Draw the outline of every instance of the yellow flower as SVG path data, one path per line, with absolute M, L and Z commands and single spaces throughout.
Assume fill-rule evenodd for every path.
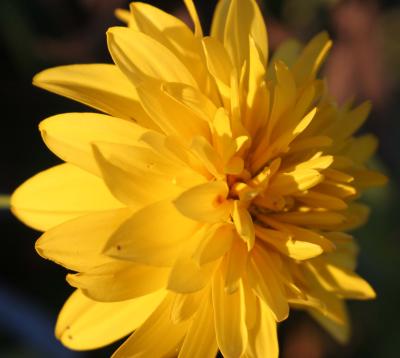
M 269 61 L 266 27 L 255 0 L 221 0 L 216 7 L 210 36 L 204 36 L 193 2 L 186 0 L 186 5 L 194 23 L 194 33 L 178 19 L 144 3 L 132 3 L 130 12 L 119 10 L 118 15 L 129 27 L 114 27 L 107 32 L 108 46 L 115 65 L 101 64 L 67 66 L 47 70 L 34 77 L 34 85 L 81 102 L 106 113 L 67 113 L 46 119 L 39 125 L 44 142 L 64 163 L 38 174 L 16 190 L 11 201 L 13 211 L 26 224 L 45 232 L 35 245 L 39 254 L 75 272 L 67 275 L 68 282 L 77 289 L 67 301 L 58 318 L 55 335 L 69 348 L 80 350 L 102 347 L 133 332 L 113 357 L 161 357 L 180 353 L 179 357 L 214 357 L 219 349 L 225 357 L 278 357 L 276 324 L 288 317 L 289 308 L 305 309 L 341 342 L 349 336 L 348 321 L 344 299 L 369 299 L 375 296 L 373 289 L 354 272 L 357 248 L 348 232 L 365 221 L 369 209 L 356 201 L 364 188 L 386 182 L 383 176 L 366 168 L 365 163 L 375 150 L 377 140 L 371 135 L 353 136 L 369 114 L 370 104 L 337 106 L 327 92 L 324 81 L 315 78 L 332 44 L 326 33 L 319 34 L 304 49 L 294 41 L 284 43 Z

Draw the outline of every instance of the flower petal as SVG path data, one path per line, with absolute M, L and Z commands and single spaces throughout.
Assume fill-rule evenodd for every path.
M 178 293 L 193 293 L 198 291 L 204 288 L 208 284 L 215 269 L 215 263 L 211 263 L 201 266 L 198 265 L 193 259 L 189 258 L 179 258 L 175 263 L 172 269 L 169 277 L 168 282 L 167 288 L 171 291 Z
M 373 289 L 367 282 L 354 272 L 346 268 L 330 264 L 327 262 L 322 262 L 319 260 L 314 262 L 310 262 L 308 265 L 309 269 L 318 281 L 327 291 L 335 293 L 345 298 L 362 300 L 375 298 L 376 295 Z
M 14 214 L 22 221 L 33 228 L 44 231 L 71 219 L 94 212 L 122 208 L 123 204 L 113 197 L 101 179 L 70 164 L 61 164 L 40 173 L 30 179 L 20 186 L 14 193 L 11 198 L 11 208 Z
M 169 294 L 160 305 L 153 313 L 124 343 L 113 355 L 112 358 L 141 357 L 162 357 L 169 356 L 175 353 L 176 346 L 180 343 L 188 328 L 188 323 L 184 322 L 175 324 L 170 320 L 170 312 L 173 299 L 173 295 Z
M 195 293 L 175 294 L 171 309 L 171 321 L 174 323 L 179 323 L 185 321 L 189 319 L 197 312 L 200 305 L 204 296 L 204 289 Z
M 111 302 L 127 300 L 142 296 L 148 294 L 166 287 L 170 269 L 155 267 L 138 265 L 133 263 L 115 261 L 99 266 L 97 266 L 83 273 L 71 274 L 67 275 L 67 280 L 70 285 L 79 289 L 88 297 L 94 300 L 102 302 Z
M 230 248 L 233 240 L 236 236 L 235 230 L 231 224 L 221 225 L 216 224 L 215 226 L 211 227 L 204 237 L 200 242 L 199 246 L 194 251 L 193 258 L 199 265 L 203 265 L 209 262 L 216 260 L 224 255 Z
M 128 28 L 120 27 L 114 27 L 107 30 L 108 47 L 114 61 L 121 70 L 132 82 L 135 86 L 139 85 L 142 81 L 150 78 L 166 82 L 174 82 L 183 83 L 197 88 L 197 83 L 190 72 L 182 63 L 167 47 L 145 34 Z
M 232 0 L 226 16 L 224 35 L 224 44 L 231 57 L 232 61 L 238 69 L 241 69 L 244 61 L 248 60 L 249 52 L 249 35 L 253 38 L 257 46 L 261 52 L 264 64 L 266 63 L 268 56 L 268 41 L 266 29 L 262 14 L 255 0 Z
M 161 129 L 167 135 L 173 135 L 181 138 L 188 142 L 196 135 L 200 135 L 206 138 L 210 137 L 209 125 L 199 113 L 183 103 L 176 90 L 177 85 L 165 85 L 160 82 L 152 81 L 145 81 L 137 89 L 143 107 L 152 119 Z M 175 86 L 175 94 L 173 90 Z M 172 94 L 168 93 L 168 89 Z
M 233 203 L 232 218 L 236 229 L 240 237 L 247 245 L 249 252 L 253 248 L 255 241 L 255 233 L 254 228 L 253 221 L 247 209 L 241 206 L 240 201 L 236 200 Z
M 325 328 L 327 332 L 331 334 L 339 343 L 344 344 L 348 343 L 350 336 L 350 324 L 346 307 L 346 305 L 343 300 L 338 299 L 338 304 L 342 312 L 342 316 L 345 318 L 342 322 L 338 322 L 334 320 L 330 319 L 324 315 L 314 310 L 309 310 L 310 315 L 324 328 Z
M 181 215 L 169 201 L 162 201 L 146 207 L 133 214 L 114 234 L 110 239 L 104 249 L 105 254 L 120 259 L 133 261 L 139 263 L 157 266 L 172 266 L 178 255 L 184 242 L 189 239 L 198 228 L 199 224 Z
M 222 181 L 216 181 L 196 186 L 186 191 L 174 200 L 174 204 L 181 213 L 187 217 L 197 221 L 213 223 L 227 220 L 229 217 L 231 209 L 231 203 L 226 200 L 228 193 L 228 188 L 226 183 Z
M 297 60 L 293 66 L 293 72 L 296 79 L 296 83 L 300 86 L 313 79 L 320 68 L 332 45 L 332 41 L 329 39 L 329 35 L 324 31 L 313 38 L 303 50 Z
M 136 145 L 139 138 L 147 131 L 134 123 L 117 118 L 100 114 L 92 113 L 67 113 L 51 117 L 41 122 L 39 127 L 44 141 L 50 150 L 63 160 L 69 162 L 95 174 L 100 175 L 96 162 L 93 155 L 91 143 L 105 141 L 119 144 Z
M 255 325 L 248 331 L 249 343 L 245 355 L 246 358 L 256 358 L 261 357 L 278 358 L 279 354 L 279 349 L 277 333 L 277 325 L 269 307 L 258 299 L 256 305 Z
M 203 300 L 198 311 L 191 324 L 188 330 L 178 357 L 181 358 L 215 358 L 218 350 L 214 324 L 214 318 L 211 299 L 209 293 Z
M 280 281 L 277 273 L 275 272 L 276 268 L 273 267 L 269 253 L 258 245 L 252 252 L 252 255 L 249 261 L 248 270 L 248 274 L 249 282 L 254 291 L 263 302 L 268 305 L 277 321 L 281 321 L 287 318 L 289 313 L 289 307 L 285 293 L 285 289 Z
M 213 282 L 212 291 L 216 337 L 220 351 L 226 357 L 240 357 L 244 352 L 246 348 L 248 340 L 247 330 L 245 316 L 245 305 L 243 293 L 243 289 L 241 287 L 232 294 L 226 294 L 224 287 L 224 283 L 221 274 L 215 274 Z
M 76 350 L 84 350 L 93 349 L 105 346 L 125 336 L 134 330 L 143 323 L 159 304 L 166 295 L 166 291 L 161 291 L 132 300 L 112 303 L 102 303 L 94 301 L 86 297 L 77 289 L 65 303 L 59 315 L 56 326 L 56 335 L 66 347 Z
M 102 247 L 117 229 L 123 223 L 131 216 L 131 211 L 127 209 L 120 209 L 86 215 L 66 222 L 55 227 L 45 232 L 37 241 L 35 246 L 38 253 L 45 258 L 52 260 L 72 270 L 79 271 L 85 271 L 93 267 L 108 263 L 111 259 L 101 254 Z
M 93 146 L 94 155 L 106 184 L 115 197 L 133 209 L 137 209 L 161 200 L 175 197 L 185 190 L 179 177 L 185 172 L 185 168 L 179 167 L 175 163 L 152 150 L 148 148 L 144 148 L 131 146 L 108 143 L 95 143 Z M 193 177 L 193 186 L 199 182 Z
M 33 84 L 48 91 L 67 97 L 85 104 L 116 117 L 137 121 L 142 126 L 153 129 L 157 129 L 157 127 L 144 111 L 139 101 L 135 88 L 130 82 L 115 65 L 105 64 L 82 64 L 57 67 L 45 70 L 36 75 L 33 80 Z
M 257 237 L 272 246 L 281 253 L 296 260 L 307 260 L 314 257 L 318 256 L 324 252 L 323 248 L 319 245 L 314 243 L 293 239 L 290 235 L 283 233 L 279 231 L 263 228 L 257 225 L 256 230 Z
M 198 14 L 195 6 L 193 0 L 184 0 L 184 3 L 187 9 L 194 24 L 195 30 L 195 36 L 200 38 L 203 37 L 203 33 L 202 28 Z

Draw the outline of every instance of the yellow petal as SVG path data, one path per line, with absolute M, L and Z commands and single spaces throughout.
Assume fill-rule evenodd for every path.
M 233 226 L 229 224 L 225 225 L 219 225 L 217 224 L 209 229 L 204 238 L 200 242 L 193 255 L 193 259 L 200 265 L 203 265 L 209 262 L 214 261 L 223 256 L 230 248 L 232 244 L 233 239 L 236 237 Z
M 130 146 L 107 143 L 95 143 L 93 147 L 94 156 L 98 164 L 105 182 L 115 197 L 133 209 L 137 209 L 155 202 L 169 198 L 177 197 L 185 188 L 179 185 L 178 170 L 173 162 L 155 152 L 150 149 Z M 192 184 L 197 184 L 196 179 Z
M 329 38 L 328 33 L 323 32 L 313 38 L 303 50 L 297 60 L 293 67 L 293 71 L 298 85 L 301 85 L 310 80 L 313 79 L 320 68 L 332 45 L 332 42 Z
M 184 103 L 182 97 L 177 92 L 177 85 L 164 85 L 158 82 L 152 81 L 148 81 L 141 84 L 137 89 L 143 107 L 152 119 L 161 129 L 166 134 L 181 137 L 187 142 L 197 135 L 200 135 L 208 139 L 210 138 L 210 133 L 208 123 L 204 120 L 204 116 L 200 115 L 198 110 L 194 110 Z M 172 95 L 168 93 L 168 90 L 172 92 Z
M 81 65 L 74 65 L 57 67 L 45 70 L 36 75 L 33 80 L 33 84 L 41 88 L 83 103 L 113 116 L 126 119 L 131 119 L 148 128 L 157 129 L 157 127 L 143 110 L 139 101 L 135 88 L 130 82 L 115 65 L 103 64 L 83 64 Z
M 268 78 L 273 78 L 274 66 L 275 62 L 280 61 L 284 62 L 290 69 L 297 59 L 301 48 L 301 44 L 296 40 L 291 38 L 280 43 L 274 52 L 270 61 L 268 72 Z
M 323 208 L 331 210 L 343 210 L 347 208 L 347 204 L 339 198 L 333 196 L 320 193 L 313 191 L 307 191 L 306 193 L 300 194 L 295 195 L 297 200 L 304 203 L 309 206 L 316 208 Z
M 162 201 L 146 207 L 133 214 L 114 234 L 108 242 L 104 250 L 105 253 L 113 257 L 156 266 L 172 266 L 176 259 L 181 249 L 182 244 L 191 237 L 198 228 L 199 224 L 181 215 L 169 201 Z
M 40 123 L 39 127 L 44 141 L 51 151 L 52 151 L 64 161 L 69 162 L 100 176 L 100 173 L 93 155 L 91 143 L 104 141 L 119 144 L 136 145 L 138 140 L 147 131 L 134 123 L 117 118 L 100 114 L 92 113 L 69 113 L 58 115 L 48 118 Z
M 188 326 L 187 322 L 174 324 L 170 319 L 170 312 L 173 299 L 173 295 L 169 294 L 160 305 L 153 313 L 124 343 L 113 355 L 112 358 L 141 357 L 161 357 L 170 356 L 176 353 L 175 349 L 186 333 Z
M 348 206 L 347 210 L 342 212 L 344 214 L 345 220 L 339 225 L 334 230 L 341 231 L 348 231 L 353 230 L 365 224 L 368 219 L 370 211 L 369 207 L 363 204 L 357 203 L 352 203 Z
M 220 351 L 226 357 L 240 357 L 244 352 L 246 348 L 248 340 L 245 313 L 246 309 L 244 300 L 243 289 L 241 288 L 230 294 L 225 293 L 223 280 L 220 274 L 216 274 L 213 281 L 212 292 L 216 337 Z
M 248 251 L 245 244 L 235 234 L 235 236 L 230 249 L 225 256 L 223 264 L 224 284 L 225 291 L 229 294 L 231 294 L 237 291 L 240 285 L 241 280 L 245 272 L 247 261 L 248 255 Z
M 325 228 L 338 227 L 339 224 L 343 224 L 345 221 L 345 217 L 339 213 L 333 212 L 314 212 L 290 212 L 282 214 L 278 214 L 271 216 L 275 219 L 291 224 L 314 228 Z
M 279 276 L 276 272 L 276 268 L 273 267 L 271 260 L 267 251 L 256 245 L 256 249 L 252 251 L 252 255 L 249 261 L 248 272 L 249 283 L 258 297 L 271 309 L 274 316 L 277 321 L 281 321 L 287 318 L 289 313 L 289 307 L 283 285 L 279 280 Z
M 322 247 L 314 243 L 309 242 L 305 241 L 295 240 L 289 235 L 279 231 L 263 228 L 257 225 L 256 228 L 256 233 L 257 237 L 271 245 L 277 250 L 283 254 L 297 260 L 307 260 L 311 258 L 315 257 L 319 255 L 324 251 Z
M 232 218 L 236 229 L 239 235 L 242 239 L 247 245 L 249 252 L 253 248 L 255 241 L 255 233 L 254 228 L 253 221 L 247 209 L 241 206 L 240 201 L 236 200 L 233 203 Z
M 61 164 L 40 173 L 30 179 L 20 186 L 14 193 L 11 198 L 11 209 L 16 216 L 22 221 L 33 228 L 44 231 L 71 219 L 94 212 L 122 208 L 123 204 L 113 197 L 104 184 L 101 179 L 70 164 Z
M 188 294 L 187 293 L 183 294 L 175 294 L 174 297 L 171 309 L 171 321 L 174 323 L 179 323 L 187 320 L 191 318 L 198 310 L 200 305 L 203 300 L 204 296 L 204 290 L 202 290 L 197 292 Z
M 194 220 L 205 222 L 213 223 L 227 220 L 229 217 L 231 209 L 231 203 L 226 198 L 228 194 L 228 188 L 226 183 L 222 181 L 215 181 L 209 183 L 198 185 L 186 191 L 174 200 L 174 204 L 179 211 L 185 216 Z
M 179 258 L 175 263 L 172 269 L 168 280 L 168 284 L 167 288 L 171 291 L 178 293 L 193 293 L 199 291 L 205 287 L 209 282 L 214 271 L 215 267 L 215 263 L 211 263 L 201 266 L 198 265 L 195 260 L 188 258 Z
M 224 39 L 225 24 L 231 1 L 232 0 L 219 0 L 215 8 L 211 26 L 211 35 L 212 37 L 218 39 L 222 44 Z
M 223 174 L 223 163 L 222 159 L 216 150 L 205 138 L 200 136 L 195 136 L 191 144 L 191 151 L 200 161 L 209 172 L 211 174 L 216 178 L 223 177 L 222 172 Z
M 203 35 L 202 27 L 200 21 L 196 8 L 194 4 L 193 0 L 184 0 L 184 3 L 187 9 L 194 24 L 195 30 L 195 36 L 198 37 L 202 37 Z
M 255 0 L 232 0 L 226 18 L 224 34 L 224 44 L 231 57 L 233 62 L 239 70 L 247 59 L 249 52 L 249 35 L 253 38 L 257 46 L 261 52 L 264 64 L 266 63 L 268 55 L 268 42 L 266 29 L 262 14 Z
M 73 286 L 80 289 L 86 296 L 94 300 L 102 302 L 111 302 L 127 300 L 142 296 L 148 294 L 166 287 L 170 269 L 147 266 L 143 266 L 132 263 L 114 261 L 100 266 L 97 266 L 85 272 L 67 276 L 67 281 Z
M 215 331 L 213 309 L 210 294 L 208 294 L 203 300 L 188 330 L 178 357 L 181 358 L 215 358 L 218 350 Z
M 344 344 L 348 343 L 350 336 L 350 324 L 346 307 L 344 302 L 341 299 L 340 302 L 342 312 L 342 316 L 346 317 L 345 321 L 340 323 L 330 319 L 322 314 L 314 310 L 309 311 L 310 315 L 324 328 L 332 335 L 332 337 L 336 339 L 339 343 Z
M 224 108 L 220 107 L 215 114 L 213 122 L 213 134 L 214 146 L 220 155 L 225 165 L 229 161 L 235 153 L 237 148 L 236 142 L 233 136 L 230 119 L 226 112 Z
M 118 27 L 114 27 L 107 30 L 108 47 L 114 61 L 121 70 L 132 82 L 135 86 L 139 85 L 142 81 L 150 78 L 167 82 L 177 82 L 186 84 L 197 88 L 197 83 L 190 72 L 174 54 L 169 49 L 146 34 L 128 28 Z
M 282 196 L 288 195 L 303 191 L 311 188 L 322 182 L 324 178 L 319 171 L 312 169 L 300 169 L 292 172 L 286 173 L 280 173 L 274 176 L 271 180 L 271 182 L 267 190 L 273 193 L 278 194 Z
M 126 209 L 115 210 L 96 213 L 80 217 L 61 224 L 47 231 L 40 237 L 35 246 L 39 254 L 44 257 L 75 271 L 85 271 L 93 267 L 98 266 L 111 261 L 111 259 L 101 254 L 102 248 L 113 234 L 131 215 L 131 211 Z
M 188 86 L 181 83 L 163 83 L 163 90 L 170 96 L 181 104 L 182 104 L 197 116 L 206 122 L 211 122 L 214 118 L 217 109 L 214 103 L 205 95 L 199 90 L 193 87 Z
M 375 186 L 380 186 L 384 185 L 388 182 L 388 178 L 384 175 L 379 172 L 371 170 L 352 170 L 351 172 L 355 179 L 353 184 L 359 188 L 367 188 Z
M 93 301 L 85 296 L 77 289 L 66 302 L 59 315 L 56 326 L 56 335 L 66 347 L 76 350 L 86 350 L 93 349 L 105 346 L 123 337 L 131 332 L 141 325 L 159 304 L 166 294 L 164 290 L 145 296 L 131 300 L 112 303 L 102 303 Z
M 328 135 L 336 140 L 340 140 L 345 139 L 349 137 L 355 133 L 364 123 L 368 117 L 372 107 L 370 102 L 367 101 L 350 111 L 345 112 L 340 118 L 340 120 L 336 121 L 326 130 Z
M 128 24 L 129 23 L 131 18 L 130 13 L 128 10 L 118 8 L 116 9 L 115 10 L 114 15 L 115 15 L 117 19 L 126 24 Z
M 315 244 L 321 247 L 326 252 L 331 252 L 337 249 L 336 241 L 332 242 L 333 239 L 329 233 L 324 233 L 325 236 L 318 232 L 313 230 L 306 229 L 286 223 L 275 220 L 268 215 L 264 215 L 262 216 L 257 216 L 257 220 L 258 219 L 274 229 L 282 233 L 291 236 L 295 240 L 303 241 Z
M 233 68 L 233 66 L 228 54 L 222 43 L 218 41 L 212 37 L 207 37 L 202 40 L 203 48 L 206 60 L 208 70 L 215 80 L 222 100 L 225 107 L 229 107 L 230 103 L 230 78 Z
M 277 325 L 269 307 L 261 301 L 257 300 L 256 307 L 256 319 L 253 327 L 248 331 L 249 343 L 244 357 L 249 358 L 267 357 L 270 358 L 278 358 L 279 352 L 279 348 L 277 334 Z
M 371 286 L 362 278 L 351 270 L 324 262 L 317 261 L 313 263 L 309 263 L 309 269 L 312 271 L 316 278 L 325 289 L 346 298 L 359 299 L 371 299 L 377 297 Z
M 246 114 L 244 122 L 246 129 L 250 132 L 252 136 L 256 135 L 258 130 L 264 125 L 263 120 L 267 117 L 269 110 L 269 102 L 270 98 L 265 81 L 266 72 L 264 64 L 254 39 L 250 36 L 249 61 L 248 92 L 246 100 L 247 104 Z

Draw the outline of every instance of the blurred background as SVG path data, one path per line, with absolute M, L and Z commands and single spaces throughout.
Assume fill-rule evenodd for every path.
M 362 247 L 358 271 L 370 281 L 378 293 L 378 299 L 373 302 L 350 302 L 354 333 L 350 344 L 344 347 L 337 344 L 305 314 L 296 312 L 280 326 L 281 356 L 287 358 L 350 357 L 371 357 L 388 358 L 400 356 L 398 352 L 400 311 L 398 306 L 400 295 L 399 255 L 400 251 L 400 101 L 400 0 L 266 0 L 260 2 L 267 20 L 272 52 L 284 40 L 292 36 L 304 42 L 321 30 L 327 29 L 334 40 L 334 46 L 324 70 L 331 90 L 339 102 L 353 97 L 358 102 L 368 98 L 372 100 L 374 109 L 363 131 L 373 132 L 380 140 L 380 148 L 371 165 L 381 169 L 392 179 L 386 188 L 368 192 L 362 199 L 373 207 L 369 223 L 356 233 Z M 9 194 L 22 182 L 34 174 L 59 162 L 42 143 L 37 127 L 40 120 L 57 113 L 87 110 L 84 106 L 32 87 L 31 80 L 34 74 L 41 70 L 52 66 L 75 63 L 110 62 L 105 40 L 106 28 L 120 24 L 113 15 L 116 7 L 127 8 L 130 1 L 118 0 L 0 0 L 0 90 L 2 126 L 0 144 L 0 194 Z M 2 243 L 0 251 L 0 357 L 107 357 L 116 347 L 110 347 L 93 352 L 71 352 L 62 347 L 53 336 L 53 329 L 58 311 L 72 290 L 64 279 L 66 272 L 58 266 L 39 257 L 34 250 L 34 242 L 40 234 L 23 226 L 4 208 L 0 213 L 0 236 Z M 209 28 L 216 1 L 197 0 L 197 4 L 205 29 Z M 150 2 L 187 20 L 187 16 L 180 1 L 159 1 Z

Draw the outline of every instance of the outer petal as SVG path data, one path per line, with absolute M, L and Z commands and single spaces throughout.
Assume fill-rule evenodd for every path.
M 180 177 L 185 170 L 181 167 L 174 165 L 174 163 L 151 149 L 131 146 L 121 145 L 109 143 L 97 143 L 93 145 L 93 152 L 100 169 L 105 182 L 114 196 L 127 205 L 134 209 L 138 209 L 142 207 L 167 198 L 174 198 L 186 189 L 181 185 L 188 183 L 182 183 Z
M 107 31 L 109 49 L 114 61 L 122 71 L 132 82 L 136 86 L 140 84 L 143 80 L 151 78 L 167 82 L 177 82 L 187 84 L 197 88 L 197 83 L 190 72 L 174 54 L 169 49 L 146 34 L 128 28 L 118 27 L 113 27 Z
M 270 307 L 276 320 L 279 321 L 286 319 L 289 313 L 289 307 L 285 293 L 285 289 L 280 281 L 279 274 L 275 271 L 279 268 L 275 268 L 271 259 L 270 254 L 259 246 L 256 246 L 248 266 L 248 274 L 249 282 L 254 291 L 261 300 Z
M 279 348 L 277 334 L 277 325 L 272 313 L 268 306 L 258 300 L 256 306 L 256 312 L 254 326 L 250 329 L 248 334 L 249 338 L 249 343 L 244 357 L 253 358 L 264 357 L 273 358 L 277 358 L 279 354 Z
M 190 258 L 180 258 L 174 265 L 171 272 L 168 282 L 168 289 L 175 292 L 180 293 L 191 293 L 196 292 L 204 288 L 208 284 L 215 269 L 215 263 L 211 263 L 201 266 L 198 265 L 194 259 Z
M 45 70 L 36 75 L 33 80 L 33 84 L 41 88 L 78 101 L 116 117 L 127 119 L 133 119 L 145 127 L 157 129 L 140 105 L 135 88 L 130 82 L 121 72 L 117 66 L 108 64 L 84 64 L 80 65 L 74 65 L 57 67 Z
M 189 240 L 198 227 L 198 223 L 186 218 L 180 214 L 170 202 L 166 201 L 162 201 L 148 206 L 137 212 L 123 225 L 119 228 L 111 238 L 104 249 L 106 254 L 118 258 L 126 260 L 131 260 L 140 263 L 161 266 L 172 266 L 178 255 L 185 241 Z
M 211 299 L 211 295 L 208 294 L 203 301 L 189 328 L 178 357 L 181 358 L 215 358 L 218 349 L 216 339 L 214 324 L 214 318 Z
M 216 335 L 219 349 L 225 357 L 240 357 L 245 351 L 248 340 L 246 323 L 245 318 L 245 305 L 242 287 L 231 294 L 225 293 L 224 285 L 221 274 L 216 274 L 213 281 L 212 292 L 214 312 L 214 316 Z
M 209 138 L 210 134 L 208 123 L 203 118 L 199 112 L 187 106 L 179 97 L 177 92 L 173 93 L 173 85 L 165 85 L 159 82 L 153 81 L 148 81 L 143 83 L 137 88 L 143 107 L 153 120 L 162 130 L 167 135 L 174 135 L 183 139 L 188 143 L 194 136 L 199 135 Z M 172 96 L 169 92 L 168 91 L 172 92 Z
M 101 179 L 70 164 L 61 164 L 40 173 L 28 180 L 17 189 L 12 196 L 11 201 L 11 207 L 13 212 L 21 221 L 34 228 L 43 231 L 47 230 L 61 223 L 69 220 L 89 213 L 120 208 L 124 205 L 114 198 L 110 193 Z
M 295 63 L 293 67 L 293 71 L 298 85 L 304 85 L 308 81 L 314 78 L 317 72 L 320 68 L 332 45 L 332 42 L 329 38 L 328 33 L 323 32 L 316 36 L 315 36 L 303 50 Z
M 39 127 L 46 145 L 58 156 L 65 161 L 76 165 L 95 174 L 100 175 L 99 170 L 93 156 L 91 143 L 105 141 L 113 143 L 132 145 L 136 145 L 138 140 L 147 131 L 134 123 L 117 118 L 95 113 L 69 113 L 54 116 L 42 121 Z
M 229 0 L 219 0 L 214 11 L 214 14 L 211 27 L 211 37 L 216 38 L 222 43 L 224 39 L 224 34 L 226 18 L 228 13 L 231 1 Z
M 125 336 L 134 330 L 143 323 L 159 304 L 166 295 L 165 291 L 161 291 L 132 300 L 112 303 L 101 303 L 93 301 L 86 297 L 77 289 L 71 296 L 65 304 L 60 313 L 56 326 L 56 336 L 61 340 L 63 344 L 72 349 L 79 350 L 85 350 L 98 348 L 109 344 Z
M 341 311 L 341 315 L 343 319 L 341 323 L 334 320 L 330 319 L 322 314 L 314 310 L 309 310 L 310 315 L 323 327 L 339 342 L 343 344 L 348 343 L 350 336 L 350 324 L 345 302 L 338 299 L 337 305 L 339 310 Z
M 361 299 L 371 299 L 377 297 L 371 286 L 362 278 L 351 270 L 346 268 L 330 264 L 329 262 L 319 260 L 315 260 L 315 262 L 308 263 L 308 267 L 315 277 L 326 290 L 346 298 Z
M 79 271 L 85 271 L 93 267 L 107 263 L 112 260 L 101 253 L 102 248 L 115 231 L 130 217 L 131 211 L 127 209 L 115 210 L 86 215 L 69 221 L 53 228 L 47 231 L 42 235 L 36 243 L 36 249 L 41 256 L 54 261 L 72 270 Z
M 179 19 L 155 7 L 145 3 L 134 2 L 130 4 L 131 12 L 131 19 L 129 26 L 135 30 L 141 31 L 165 46 L 179 58 L 179 59 L 192 74 L 199 84 L 204 82 L 205 78 L 205 67 L 202 61 L 200 48 L 200 43 L 195 38 L 192 32 L 186 24 Z
M 283 254 L 288 256 L 296 260 L 307 260 L 311 258 L 315 257 L 324 252 L 323 247 L 315 243 L 293 239 L 291 236 L 286 233 L 279 231 L 267 229 L 256 225 L 256 233 L 257 237 L 270 245 Z
M 187 322 L 178 323 L 174 324 L 170 319 L 170 312 L 173 299 L 173 295 L 169 294 L 153 314 L 149 317 L 143 325 L 136 330 L 114 354 L 111 358 L 142 357 L 162 357 L 172 355 L 177 345 L 179 344 L 187 330 L 188 326 Z
M 266 64 L 268 56 L 268 39 L 263 16 L 255 0 L 232 0 L 226 21 L 224 37 L 224 43 L 238 67 L 240 69 L 245 59 L 248 59 L 249 49 L 249 37 L 252 37 L 261 53 L 263 63 Z
M 97 301 L 104 302 L 111 302 L 127 300 L 148 294 L 166 287 L 168 277 L 170 269 L 138 265 L 131 263 L 116 261 L 95 267 L 85 272 L 67 276 L 67 281 L 73 286 L 80 289 L 88 297 Z
M 249 35 L 253 38 L 262 55 L 264 64 L 266 63 L 268 55 L 268 40 L 264 20 L 256 1 L 254 0 L 237 0 L 227 1 L 223 0 L 218 7 L 214 17 L 212 29 L 213 35 L 221 37 L 222 24 L 225 24 L 223 38 L 225 46 L 230 54 L 233 61 L 240 71 L 244 61 L 248 58 L 249 50 Z
M 194 24 L 195 30 L 195 36 L 198 37 L 202 37 L 203 35 L 202 27 L 200 21 L 196 8 L 194 4 L 193 0 L 184 0 L 184 2 L 191 17 Z

